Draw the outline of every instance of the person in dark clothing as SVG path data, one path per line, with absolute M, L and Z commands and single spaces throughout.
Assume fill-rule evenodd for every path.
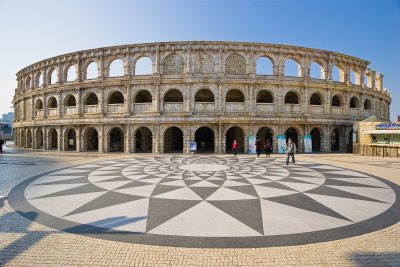
M 294 155 L 296 152 L 296 144 L 293 142 L 292 141 L 290 137 L 286 146 L 286 155 L 287 153 L 286 165 L 290 164 L 289 163 L 289 158 L 292 157 L 292 162 L 294 165 L 295 161 Z
M 269 140 L 267 140 L 265 145 L 265 149 L 266 157 L 270 157 L 270 154 L 272 150 L 272 146 Z
M 239 145 L 238 143 L 235 138 L 232 145 L 232 152 L 233 150 L 235 157 L 237 154 L 237 152 Z
M 261 141 L 260 139 L 256 139 L 255 143 L 257 156 L 258 158 L 260 157 L 261 149 Z
M 3 150 L 2 148 L 4 143 L 4 142 L 1 138 L 0 140 L 0 154 L 2 154 Z

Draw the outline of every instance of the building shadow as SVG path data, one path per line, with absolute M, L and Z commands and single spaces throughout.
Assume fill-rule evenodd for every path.
M 396 266 L 400 266 L 400 253 L 393 253 L 389 252 L 385 253 L 384 252 L 380 253 L 369 252 L 367 253 L 355 253 L 351 254 L 350 258 L 351 260 L 355 265 L 355 266 L 362 267 L 377 267 Z

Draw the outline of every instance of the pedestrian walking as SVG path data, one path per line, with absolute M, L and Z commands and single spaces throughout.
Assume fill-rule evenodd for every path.
M 238 143 L 235 138 L 232 145 L 232 152 L 233 150 L 235 157 L 237 154 L 237 152 L 239 145 Z
M 272 150 L 272 145 L 269 140 L 267 140 L 265 145 L 265 149 L 266 157 L 268 157 L 269 159 L 270 155 L 270 154 Z
M 3 150 L 2 148 L 4 143 L 3 139 L 0 139 L 0 154 L 2 154 Z
M 289 163 L 289 158 L 292 157 L 292 161 L 293 165 L 295 163 L 295 159 L 294 155 L 296 152 L 296 144 L 293 142 L 292 141 L 290 137 L 286 146 L 286 155 L 287 153 L 286 165 L 290 164 Z
M 256 139 L 255 143 L 257 156 L 259 159 L 261 151 L 261 144 L 262 146 L 261 141 L 258 137 L 258 139 Z

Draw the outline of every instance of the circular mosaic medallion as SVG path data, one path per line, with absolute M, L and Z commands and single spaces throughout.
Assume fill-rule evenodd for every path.
M 64 231 L 119 241 L 159 245 L 194 247 L 260 247 L 304 244 L 338 239 L 362 234 L 386 227 L 399 221 L 399 202 L 396 197 L 399 193 L 399 186 L 376 177 L 358 172 L 324 164 L 302 162 L 297 164 L 286 165 L 282 159 L 276 160 L 248 156 L 240 157 L 226 156 L 163 156 L 132 158 L 99 162 L 67 168 L 29 179 L 12 190 L 9 197 L 12 207 L 20 213 L 45 225 Z

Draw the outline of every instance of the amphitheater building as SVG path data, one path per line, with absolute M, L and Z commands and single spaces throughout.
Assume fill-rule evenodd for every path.
M 389 121 L 390 92 L 383 88 L 383 75 L 367 67 L 369 62 L 349 55 L 328 51 L 294 46 L 243 42 L 189 41 L 136 44 L 99 48 L 70 53 L 46 59 L 28 66 L 17 73 L 18 84 L 13 101 L 15 112 L 15 140 L 18 147 L 49 150 L 141 153 L 145 152 L 162 153 L 174 152 L 189 153 L 189 142 L 196 141 L 198 152 L 221 153 L 230 153 L 233 140 L 238 139 L 240 151 L 247 152 L 249 136 L 255 135 L 264 142 L 270 140 L 276 153 L 278 135 L 294 138 L 300 152 L 304 150 L 303 138 L 311 134 L 313 150 L 325 152 L 336 151 L 344 152 L 352 150 L 353 122 L 374 116 L 383 121 Z

